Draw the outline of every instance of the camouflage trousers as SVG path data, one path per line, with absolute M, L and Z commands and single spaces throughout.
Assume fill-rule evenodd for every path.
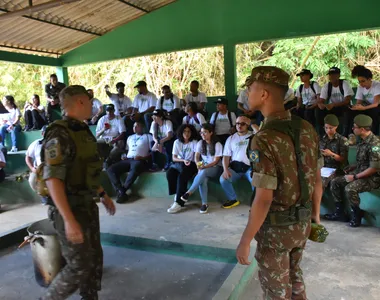
M 259 278 L 263 294 L 263 300 L 307 300 L 302 271 L 300 267 L 302 256 L 310 230 L 310 223 L 304 223 L 302 224 L 297 224 L 292 227 L 261 229 L 259 233 L 256 237 L 257 243 L 257 247 L 255 255 L 259 268 Z M 292 232 L 292 228 L 295 228 L 295 232 Z
M 372 176 L 368 178 L 362 179 L 358 179 L 351 182 L 347 182 L 344 176 L 340 176 L 335 178 L 331 181 L 331 192 L 334 198 L 335 202 L 344 203 L 344 196 L 346 196 L 351 206 L 359 206 L 360 202 L 359 193 L 366 192 L 376 189 L 380 187 L 380 183 L 378 177 L 374 177 Z
M 66 263 L 63 269 L 58 273 L 42 298 L 44 300 L 57 300 L 66 299 L 78 289 L 82 298 L 88 300 L 98 300 L 97 294 L 101 287 L 101 283 L 103 264 L 103 253 L 100 241 L 99 214 L 98 207 L 94 201 L 89 201 L 86 206 L 82 206 L 73 208 L 73 213 L 76 219 L 81 226 L 84 236 L 84 243 L 80 244 L 73 244 L 66 240 L 64 223 L 62 217 L 54 206 L 49 207 L 49 218 L 53 223 L 56 230 L 61 247 L 61 251 Z

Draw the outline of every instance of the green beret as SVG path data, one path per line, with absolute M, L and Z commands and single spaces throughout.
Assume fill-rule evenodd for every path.
M 358 114 L 354 119 L 354 123 L 359 127 L 371 127 L 372 125 L 372 118 L 368 116 L 363 114 Z
M 337 126 L 339 125 L 339 121 L 338 119 L 335 115 L 331 114 L 327 115 L 326 116 L 324 119 L 324 123 L 332 126 Z

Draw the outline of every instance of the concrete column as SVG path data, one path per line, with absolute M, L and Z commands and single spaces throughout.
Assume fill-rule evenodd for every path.
M 235 111 L 237 106 L 236 103 L 237 96 L 236 87 L 236 44 L 223 44 L 224 55 L 224 59 L 225 81 L 225 91 L 226 97 L 229 102 L 229 109 L 233 111 L 234 109 Z
M 58 81 L 66 84 L 67 87 L 69 84 L 68 68 L 66 67 L 56 67 L 56 72 L 58 79 Z

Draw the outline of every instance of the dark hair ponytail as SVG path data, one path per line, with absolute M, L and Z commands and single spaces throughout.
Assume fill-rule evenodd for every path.
M 218 141 L 218 139 L 215 134 L 214 127 L 213 125 L 209 123 L 206 123 L 202 125 L 202 128 L 212 133 L 210 144 L 208 145 L 206 141 L 202 139 L 202 147 L 201 154 L 203 155 L 207 155 L 208 153 L 209 152 L 211 156 L 214 156 L 215 154 L 215 146 Z M 207 147 L 208 149 L 210 151 L 207 151 Z
M 351 73 L 352 77 L 355 78 L 359 77 L 363 77 L 367 79 L 371 79 L 373 78 L 373 74 L 372 74 L 371 70 L 370 70 L 364 66 L 360 65 L 358 65 L 354 67 Z

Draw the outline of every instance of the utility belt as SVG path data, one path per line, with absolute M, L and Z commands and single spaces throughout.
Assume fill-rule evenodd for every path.
M 309 207 L 298 205 L 300 206 L 293 205 L 288 209 L 284 211 L 269 212 L 264 222 L 264 224 L 271 226 L 284 226 L 293 225 L 298 223 L 304 221 L 310 220 L 311 216 L 311 207 Z

